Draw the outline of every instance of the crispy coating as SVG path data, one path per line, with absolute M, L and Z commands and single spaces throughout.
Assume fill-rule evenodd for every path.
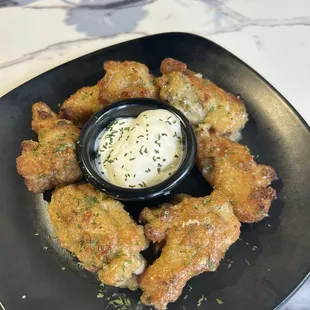
M 198 128 L 196 134 L 198 145 L 198 153 L 197 164 L 204 177 L 210 184 L 214 188 L 223 192 L 230 200 L 236 215 L 241 222 L 251 223 L 259 221 L 268 215 L 269 210 L 272 200 L 276 198 L 276 192 L 272 187 L 268 187 L 276 177 L 275 171 L 272 167 L 264 165 L 256 164 L 247 147 L 232 141 L 226 138 L 208 134 L 203 128 Z
M 82 178 L 82 173 L 78 165 L 75 152 L 76 146 L 75 144 L 79 137 L 80 130 L 69 121 L 60 119 L 59 116 L 52 112 L 50 108 L 43 102 L 38 102 L 32 106 L 32 128 L 38 135 L 38 142 L 30 140 L 23 141 L 21 145 L 22 153 L 16 160 L 17 172 L 25 178 L 25 184 L 30 191 L 36 193 L 41 193 L 58 185 L 64 183 L 69 183 L 74 182 Z
M 166 58 L 162 63 L 160 69 L 163 76 L 157 79 L 156 82 L 160 90 L 159 95 L 162 100 L 166 101 L 181 111 L 189 119 L 192 124 L 198 124 L 204 121 L 208 111 L 208 108 L 205 104 L 209 98 L 209 97 L 205 90 L 204 80 L 196 76 L 190 71 L 187 69 L 185 64 L 170 58 Z
M 117 61 L 106 61 L 104 64 L 104 68 L 106 72 L 105 76 L 99 83 L 99 99 L 102 104 L 108 104 L 122 99 L 143 97 L 146 98 L 157 98 L 158 94 L 158 90 L 154 82 L 155 82 L 154 76 L 151 75 L 147 66 L 138 62 L 130 61 L 119 62 Z
M 82 127 L 91 116 L 106 106 L 99 101 L 99 87 L 97 83 L 97 85 L 84 87 L 80 89 L 75 93 L 68 98 L 62 105 L 59 112 L 60 116 L 71 121 L 74 124 L 79 127 Z
M 142 226 L 137 225 L 127 212 L 124 210 L 123 205 L 119 202 L 94 189 L 90 184 L 75 184 L 57 188 L 53 194 L 51 202 L 49 206 L 49 214 L 61 246 L 74 253 L 81 262 L 85 269 L 93 272 L 97 272 L 99 280 L 108 285 L 120 287 L 127 287 L 132 290 L 137 289 L 137 274 L 140 274 L 145 269 L 145 261 L 140 252 L 148 247 L 148 242 L 144 234 Z
M 227 135 L 241 130 L 247 121 L 247 115 L 245 107 L 240 99 L 226 92 L 208 80 L 200 77 L 200 75 L 188 70 L 185 63 L 169 58 L 163 60 L 160 70 L 163 75 L 159 78 L 157 78 L 156 82 L 160 90 L 159 95 L 160 99 L 166 101 L 180 110 L 187 116 L 191 123 L 195 125 L 204 123 L 214 132 L 219 135 Z
M 165 204 L 156 209 L 144 208 L 140 216 L 140 220 L 145 223 L 145 232 L 148 238 L 154 242 L 166 241 L 160 257 L 149 267 L 146 270 L 141 277 L 140 286 L 143 292 L 141 300 L 144 304 L 151 305 L 158 309 L 165 309 L 168 303 L 176 301 L 181 294 L 186 282 L 192 277 L 206 271 L 215 271 L 228 248 L 238 239 L 240 232 L 240 224 L 233 212 L 231 204 L 225 195 L 218 191 L 214 191 L 210 196 L 199 198 L 184 198 L 179 204 L 173 205 Z

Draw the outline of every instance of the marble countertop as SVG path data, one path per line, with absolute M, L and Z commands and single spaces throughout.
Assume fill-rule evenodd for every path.
M 0 96 L 41 73 L 77 57 L 116 43 L 143 36 L 162 32 L 177 31 L 191 32 L 208 38 L 219 44 L 243 60 L 263 76 L 288 99 L 308 123 L 310 123 L 310 39 L 310 0 L 304 0 L 168 0 L 1 0 L 0 5 L 0 36 L 1 40 L 0 57 Z M 310 280 L 308 280 L 289 302 L 281 308 L 284 310 L 310 310 Z

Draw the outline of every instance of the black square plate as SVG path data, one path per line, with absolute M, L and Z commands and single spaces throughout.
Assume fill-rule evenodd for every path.
M 250 118 L 244 130 L 242 143 L 247 144 L 259 163 L 265 163 L 275 168 L 279 179 L 274 185 L 279 197 L 272 205 L 269 218 L 255 225 L 243 225 L 241 239 L 231 247 L 216 272 L 203 274 L 191 279 L 177 302 L 169 305 L 168 309 L 194 309 L 203 295 L 205 297 L 201 303 L 200 309 L 253 309 L 274 309 L 283 302 L 308 275 L 310 264 L 310 192 L 309 188 L 310 172 L 310 135 L 308 126 L 289 103 L 264 79 L 240 60 L 221 47 L 206 39 L 195 35 L 183 33 L 166 33 L 141 38 L 103 49 L 67 63 L 39 76 L 10 92 L 0 100 L 0 161 L 1 165 L 0 182 L 0 299 L 7 310 L 70 310 L 92 310 L 113 309 L 118 304 L 110 302 L 124 293 L 131 301 L 130 309 L 148 309 L 142 305 L 137 306 L 140 293 L 108 287 L 102 288 L 104 298 L 97 298 L 98 284 L 88 273 L 79 270 L 75 261 L 66 253 L 62 254 L 53 239 L 49 239 L 49 228 L 45 219 L 46 207 L 41 196 L 36 196 L 27 191 L 22 179 L 16 172 L 15 159 L 20 153 L 20 142 L 25 139 L 36 138 L 31 131 L 31 104 L 42 99 L 58 112 L 58 104 L 62 102 L 80 87 L 96 83 L 103 75 L 102 63 L 107 60 L 135 60 L 146 64 L 154 74 L 158 75 L 161 61 L 166 57 L 172 57 L 187 63 L 190 69 L 202 74 L 224 89 L 244 99 Z M 178 190 L 187 192 L 195 196 L 209 193 L 211 189 L 195 169 Z M 131 211 L 134 206 L 127 206 Z M 34 234 L 39 230 L 39 236 Z

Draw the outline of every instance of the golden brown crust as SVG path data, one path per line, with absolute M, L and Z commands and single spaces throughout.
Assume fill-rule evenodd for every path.
M 154 77 L 149 72 L 148 67 L 143 64 L 137 62 L 131 61 L 117 62 L 119 61 L 106 61 L 104 64 L 104 68 L 106 72 L 105 76 L 99 83 L 99 99 L 102 104 L 107 104 L 115 102 L 122 99 L 143 97 L 146 98 L 157 98 L 158 94 L 158 90 L 154 83 Z
M 163 74 L 168 74 L 172 72 L 178 71 L 185 72 L 187 69 L 187 65 L 184 63 L 180 61 L 176 60 L 172 58 L 167 58 L 163 60 L 160 67 L 160 72 Z
M 74 182 L 82 178 L 82 173 L 78 165 L 75 150 L 75 144 L 79 137 L 80 130 L 73 125 L 70 121 L 62 120 L 43 102 L 38 102 L 32 106 L 32 128 L 38 135 L 38 142 L 32 141 L 23 141 L 21 145 L 22 153 L 16 160 L 17 170 L 19 174 L 25 178 L 25 183 L 28 189 L 35 193 L 41 193 L 58 185 L 64 183 L 69 183 Z
M 238 98 L 231 94 L 226 92 L 211 82 L 206 80 L 205 84 L 206 88 L 205 89 L 209 97 L 208 104 L 209 108 L 207 116 L 204 121 L 206 125 L 210 126 L 211 130 L 220 135 L 234 133 L 240 131 L 244 126 L 248 119 L 247 113 L 244 104 Z
M 256 164 L 247 147 L 232 141 L 226 138 L 208 134 L 204 129 L 200 128 L 196 131 L 198 146 L 198 155 L 197 164 L 204 177 L 210 184 L 214 188 L 223 192 L 230 200 L 233 205 L 234 211 L 240 221 L 250 223 L 259 221 L 268 215 L 269 210 L 272 200 L 276 198 L 276 192 L 272 187 L 268 187 L 276 177 L 274 169 L 269 166 Z
M 145 233 L 150 240 L 154 242 L 166 241 L 160 257 L 149 267 L 146 270 L 141 277 L 140 286 L 143 292 L 141 300 L 145 304 L 155 306 L 156 309 L 165 309 L 167 304 L 176 300 L 181 295 L 183 287 L 190 278 L 205 271 L 215 271 L 228 248 L 238 239 L 240 232 L 240 224 L 233 212 L 231 204 L 225 195 L 218 191 L 214 191 L 210 196 L 199 198 L 185 198 L 179 203 L 173 206 L 168 204 L 163 205 L 156 209 L 145 208 L 140 215 L 140 220 L 145 223 Z
M 204 90 L 204 81 L 200 78 L 193 76 L 189 76 L 184 72 L 178 71 L 174 71 L 161 77 L 156 79 L 156 82 L 160 90 L 159 96 L 161 100 L 164 100 L 178 109 L 187 117 L 192 124 L 198 124 L 204 121 L 207 114 L 208 110 L 204 104 L 208 99 L 207 95 Z
M 180 110 L 188 117 L 192 124 L 199 124 L 204 123 L 214 132 L 219 135 L 224 135 L 233 133 L 241 130 L 247 121 L 247 114 L 244 106 L 240 99 L 226 92 L 208 80 L 202 78 L 187 68 L 186 64 L 170 58 L 166 58 L 161 65 L 161 71 L 163 76 L 157 79 L 157 84 L 160 90 L 159 95 L 162 100 L 166 101 Z
M 154 77 L 149 73 L 149 69 L 143 64 L 131 61 L 118 62 L 114 61 L 107 61 L 103 64 L 106 71 L 105 77 L 94 86 L 84 87 L 80 89 L 64 102 L 60 109 L 60 116 L 71 121 L 78 127 L 82 127 L 91 116 L 106 106 L 119 100 L 123 99 L 140 97 L 153 98 L 157 98 L 158 94 L 158 90 L 154 83 Z
M 79 127 L 82 127 L 91 116 L 106 106 L 99 102 L 99 87 L 97 83 L 97 85 L 84 87 L 80 89 L 75 93 L 68 98 L 62 105 L 59 112 L 60 116 L 71 121 L 74 124 Z
M 121 287 L 127 287 L 133 290 L 137 288 L 137 275 L 143 271 L 145 266 L 145 261 L 139 252 L 147 248 L 148 242 L 144 234 L 142 226 L 137 225 L 127 212 L 124 209 L 121 203 L 111 198 L 96 190 L 89 184 L 76 184 L 57 188 L 53 193 L 51 202 L 49 206 L 49 214 L 61 246 L 67 249 L 76 255 L 86 269 L 93 272 L 98 272 L 99 280 L 106 284 Z

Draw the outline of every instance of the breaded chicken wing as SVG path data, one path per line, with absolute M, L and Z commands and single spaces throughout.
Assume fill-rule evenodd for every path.
M 226 92 L 208 80 L 200 77 L 200 75 L 188 70 L 186 64 L 171 58 L 163 59 L 160 69 L 163 77 L 157 78 L 156 82 L 160 90 L 159 95 L 160 99 L 166 101 L 184 113 L 193 125 L 204 123 L 214 132 L 219 135 L 228 135 L 240 131 L 244 126 L 247 121 L 247 115 L 245 107 L 240 99 Z
M 227 197 L 219 191 L 215 191 L 209 196 L 198 198 L 184 198 L 179 204 L 173 205 L 165 204 L 156 209 L 145 208 L 140 215 L 140 220 L 145 224 L 145 231 L 146 235 L 151 241 L 156 242 L 166 241 L 159 258 L 149 267 L 146 270 L 141 277 L 140 286 L 143 292 L 141 300 L 144 304 L 151 305 L 158 309 L 165 309 L 168 303 L 176 301 L 181 294 L 183 288 L 191 277 L 195 276 L 205 271 L 215 271 L 228 248 L 238 239 L 240 232 L 240 224 L 233 212 L 232 207 Z
M 61 119 L 43 102 L 38 102 L 32 106 L 32 128 L 38 135 L 38 142 L 30 140 L 23 141 L 21 145 L 22 153 L 16 160 L 17 168 L 18 173 L 25 178 L 25 184 L 30 191 L 36 193 L 41 193 L 58 185 L 64 183 L 68 183 L 76 181 L 82 178 L 82 173 L 79 167 L 75 152 L 76 147 L 75 144 L 79 137 L 80 130 L 69 121 Z
M 140 97 L 149 98 L 157 98 L 158 90 L 156 86 L 154 77 L 150 74 L 147 66 L 138 62 L 130 61 L 119 62 L 117 61 L 106 61 L 104 64 L 104 68 L 106 72 L 105 76 L 99 83 L 99 99 L 102 104 L 108 104 L 123 99 Z
M 198 145 L 198 155 L 197 164 L 204 177 L 210 184 L 215 189 L 222 191 L 230 200 L 233 206 L 234 211 L 240 222 L 250 223 L 259 221 L 268 215 L 269 210 L 272 200 L 276 198 L 276 192 L 272 187 L 268 187 L 276 177 L 275 171 L 272 167 L 264 165 L 256 164 L 247 147 L 239 144 L 223 137 L 218 137 L 210 134 L 202 128 L 198 128 L 196 134 Z
M 98 83 L 97 85 L 84 87 L 80 89 L 66 100 L 62 105 L 59 112 L 60 116 L 71 121 L 74 124 L 79 127 L 82 127 L 91 116 L 103 108 L 106 105 L 99 102 L 99 88 Z
M 98 191 L 89 184 L 76 184 L 63 187 L 59 187 L 54 191 L 49 208 L 49 214 L 61 246 L 74 253 L 81 262 L 85 269 L 93 272 L 97 272 L 99 280 L 108 285 L 120 287 L 127 287 L 132 290 L 137 289 L 137 275 L 143 272 L 146 263 L 140 252 L 148 247 L 148 242 L 144 234 L 142 226 L 137 225 L 127 212 L 124 209 L 121 203 L 113 199 Z

